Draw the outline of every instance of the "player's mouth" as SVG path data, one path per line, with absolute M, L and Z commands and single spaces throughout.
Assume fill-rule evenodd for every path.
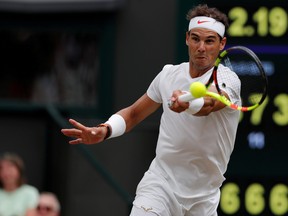
M 199 60 L 206 59 L 207 59 L 206 56 L 196 56 L 196 59 L 201 59 Z

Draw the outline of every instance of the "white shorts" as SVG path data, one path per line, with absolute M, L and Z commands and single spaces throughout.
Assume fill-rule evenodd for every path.
M 159 216 L 159 215 L 155 213 L 150 211 L 150 209 L 140 208 L 139 208 L 135 206 L 134 205 L 131 211 L 130 216 Z
M 179 203 L 178 199 L 175 197 L 175 193 L 171 189 L 169 185 L 165 179 L 157 175 L 150 171 L 147 171 L 142 179 L 138 185 L 136 193 L 136 197 L 133 203 L 133 207 L 130 216 L 137 216 L 133 213 L 140 210 L 144 213 L 146 212 L 154 214 L 140 214 L 144 216 L 144 215 L 173 216 L 197 216 L 201 215 L 210 216 L 217 216 L 217 208 L 219 203 L 220 197 L 220 189 L 217 190 L 212 194 L 205 196 L 194 198 L 187 199 L 185 203 Z

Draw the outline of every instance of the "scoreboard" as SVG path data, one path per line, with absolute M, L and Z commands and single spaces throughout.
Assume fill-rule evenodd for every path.
M 221 189 L 221 199 L 218 212 L 219 216 L 234 215 L 248 216 L 251 215 L 288 215 L 288 63 L 288 20 L 288 0 L 255 0 L 251 1 L 243 0 L 239 1 L 233 0 L 219 0 L 217 1 L 211 0 L 199 1 L 199 3 L 206 4 L 210 7 L 215 7 L 227 14 L 231 25 L 227 31 L 227 47 L 237 45 L 246 46 L 254 51 L 262 62 L 266 73 L 268 77 L 268 96 L 262 105 L 258 108 L 250 112 L 246 112 L 241 114 L 235 146 L 227 171 L 225 175 L 226 179 Z M 187 1 L 181 1 L 179 9 L 179 14 L 184 16 L 193 5 Z M 179 22 L 186 24 L 184 19 L 179 18 Z M 186 50 L 181 51 L 186 55 Z M 181 43 L 181 37 L 178 42 Z

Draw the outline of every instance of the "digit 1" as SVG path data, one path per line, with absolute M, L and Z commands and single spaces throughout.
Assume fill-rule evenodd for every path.
M 254 13 L 253 18 L 253 20 L 258 23 L 257 29 L 258 35 L 263 37 L 267 35 L 268 33 L 268 9 L 265 7 L 261 7 Z

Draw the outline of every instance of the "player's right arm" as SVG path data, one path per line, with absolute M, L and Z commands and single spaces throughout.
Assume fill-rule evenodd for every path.
M 109 132 L 112 133 L 108 130 L 114 130 L 113 126 L 106 123 L 104 127 L 88 127 L 72 119 L 69 119 L 69 123 L 75 127 L 70 129 L 62 129 L 61 132 L 66 136 L 74 139 L 68 142 L 71 144 L 81 144 L 79 143 L 88 144 L 95 144 L 103 141 Z M 134 103 L 130 106 L 123 109 L 116 113 L 121 118 L 125 121 L 125 129 L 124 127 L 125 133 L 129 131 L 139 123 L 159 108 L 161 104 L 157 103 L 150 99 L 146 93 L 141 97 Z

